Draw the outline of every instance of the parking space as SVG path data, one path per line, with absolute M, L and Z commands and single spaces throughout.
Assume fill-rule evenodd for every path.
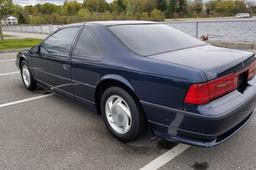
M 113 139 L 105 128 L 100 116 L 90 112 L 80 105 L 62 97 L 58 96 L 53 96 L 43 99 L 16 105 L 11 107 L 1 108 L 0 120 L 1 138 L 1 142 L 0 149 L 1 153 L 2 167 L 37 169 L 47 168 L 51 169 L 55 168 L 60 169 L 64 168 L 83 169 L 122 169 L 138 169 L 146 163 L 161 154 L 165 150 L 156 148 L 147 148 L 125 145 Z
M 255 131 L 256 127 L 256 120 L 254 116 L 254 119 L 243 129 L 236 135 L 232 137 L 229 141 L 219 146 L 213 148 L 207 149 L 203 148 L 191 147 L 182 154 L 175 159 L 174 159 L 160 169 L 162 170 L 173 169 L 206 169 L 217 170 L 215 169 L 228 170 L 240 169 L 245 170 L 252 170 L 256 169 L 256 135 Z
M 0 54 L 0 87 L 1 91 L 0 100 L 0 105 L 6 103 L 14 101 L 23 99 L 28 97 L 32 97 L 36 96 L 42 92 L 40 91 L 35 91 L 35 93 L 32 93 L 28 91 L 24 90 L 24 86 L 23 86 L 19 72 L 16 66 L 15 65 L 15 57 L 16 53 L 4 53 Z
M 41 95 L 45 93 L 45 91 L 41 89 L 34 91 L 33 93 L 27 90 L 24 90 L 24 86 L 21 80 L 21 77 L 19 73 L 15 74 L 1 76 L 0 74 L 0 88 L 1 92 L 0 99 L 0 105 L 2 104 L 11 102 L 28 98 L 35 97 Z
M 9 73 L 17 72 L 18 70 L 15 65 L 15 61 L 11 59 L 6 59 L 4 60 L 0 60 L 0 69 L 1 67 L 0 71 L 0 75 L 4 74 Z
M 0 53 L 1 58 L 0 56 L 0 62 L 4 60 L 9 60 L 13 59 L 13 61 L 16 57 L 17 52 L 11 52 L 7 53 Z
M 18 71 L 14 64 L 15 53 L 1 53 L 0 58 L 0 167 L 4 169 L 139 169 L 147 165 L 146 168 L 160 167 L 163 169 L 256 169 L 256 135 L 255 131 L 256 127 L 256 117 L 241 131 L 227 142 L 217 147 L 209 149 L 179 145 L 169 142 L 157 141 L 151 142 L 148 136 L 145 137 L 136 142 L 125 144 L 114 139 L 109 133 L 105 127 L 101 117 L 98 115 L 89 111 L 81 104 L 61 96 L 53 94 L 45 96 L 45 90 L 37 90 L 33 92 L 26 90 L 23 86 L 19 73 L 1 76 L 2 73 L 9 73 Z M 36 97 L 44 96 L 42 99 Z

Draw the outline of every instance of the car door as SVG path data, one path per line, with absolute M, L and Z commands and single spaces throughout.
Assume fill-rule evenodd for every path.
M 87 102 L 92 103 L 94 103 L 95 85 L 98 80 L 99 80 L 100 76 L 100 66 L 99 61 L 102 59 L 103 55 L 102 49 L 99 42 L 94 34 L 86 25 L 81 32 L 80 36 L 77 41 L 77 42 L 73 49 L 73 52 L 71 60 L 72 72 L 73 87 L 75 95 L 80 98 L 81 98 Z
M 72 88 L 71 74 L 70 59 L 72 44 L 75 39 L 80 27 L 68 27 L 60 30 L 56 32 L 47 38 L 40 46 L 40 51 L 38 55 L 32 57 L 32 63 L 33 69 L 35 76 L 39 82 L 43 83 L 50 86 L 50 87 L 65 93 L 73 93 Z

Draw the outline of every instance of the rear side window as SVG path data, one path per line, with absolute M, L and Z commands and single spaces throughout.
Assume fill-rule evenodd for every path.
M 84 29 L 81 34 L 78 41 L 74 51 L 74 55 L 77 57 L 87 58 L 92 59 L 100 59 L 102 56 L 101 49 L 95 38 L 93 36 L 87 29 L 88 28 L 84 28 Z
M 80 27 L 69 27 L 71 28 L 66 28 L 62 29 L 55 33 L 47 39 L 45 40 L 43 44 L 42 43 L 43 50 L 45 53 L 54 54 L 68 55 L 71 49 L 72 43 Z
M 126 25 L 112 26 L 108 28 L 131 50 L 142 56 L 147 56 L 167 52 L 202 45 L 206 44 L 205 43 L 194 38 L 182 32 L 172 28 L 170 26 L 163 24 L 146 24 L 142 25 Z

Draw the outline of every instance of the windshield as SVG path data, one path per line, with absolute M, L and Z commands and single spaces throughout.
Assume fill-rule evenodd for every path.
M 205 43 L 186 34 L 182 32 L 172 28 L 170 26 L 163 24 L 147 24 L 143 25 L 122 25 L 112 26 L 108 28 L 131 50 L 138 54 L 143 56 L 147 56 L 161 53 L 173 51 L 181 49 L 193 47 L 201 45 L 205 45 Z

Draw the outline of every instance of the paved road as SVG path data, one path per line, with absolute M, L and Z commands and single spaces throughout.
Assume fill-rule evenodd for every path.
M 15 53 L 1 53 L 0 58 L 0 163 L 1 169 L 133 169 L 139 169 L 169 150 L 175 145 L 174 143 L 158 142 L 150 142 L 149 137 L 145 137 L 137 142 L 126 144 L 120 142 L 114 139 L 107 131 L 100 116 L 90 112 L 81 104 L 58 95 L 49 96 L 35 100 L 33 98 L 39 96 L 43 96 L 46 91 L 41 89 L 31 92 L 24 89 L 19 73 L 7 75 L 2 75 L 5 73 L 12 73 L 18 71 L 14 64 Z M 210 169 L 232 170 L 235 169 L 256 169 L 256 117 L 241 131 L 227 142 L 217 147 L 209 149 L 193 147 L 190 147 L 182 153 L 162 166 L 161 169 L 180 169 L 184 170 L 195 169 L 199 170 Z M 23 99 L 32 99 L 28 102 L 18 103 L 10 103 L 16 101 L 23 101 Z M 9 106 L 3 107 L 3 104 L 9 104 Z

